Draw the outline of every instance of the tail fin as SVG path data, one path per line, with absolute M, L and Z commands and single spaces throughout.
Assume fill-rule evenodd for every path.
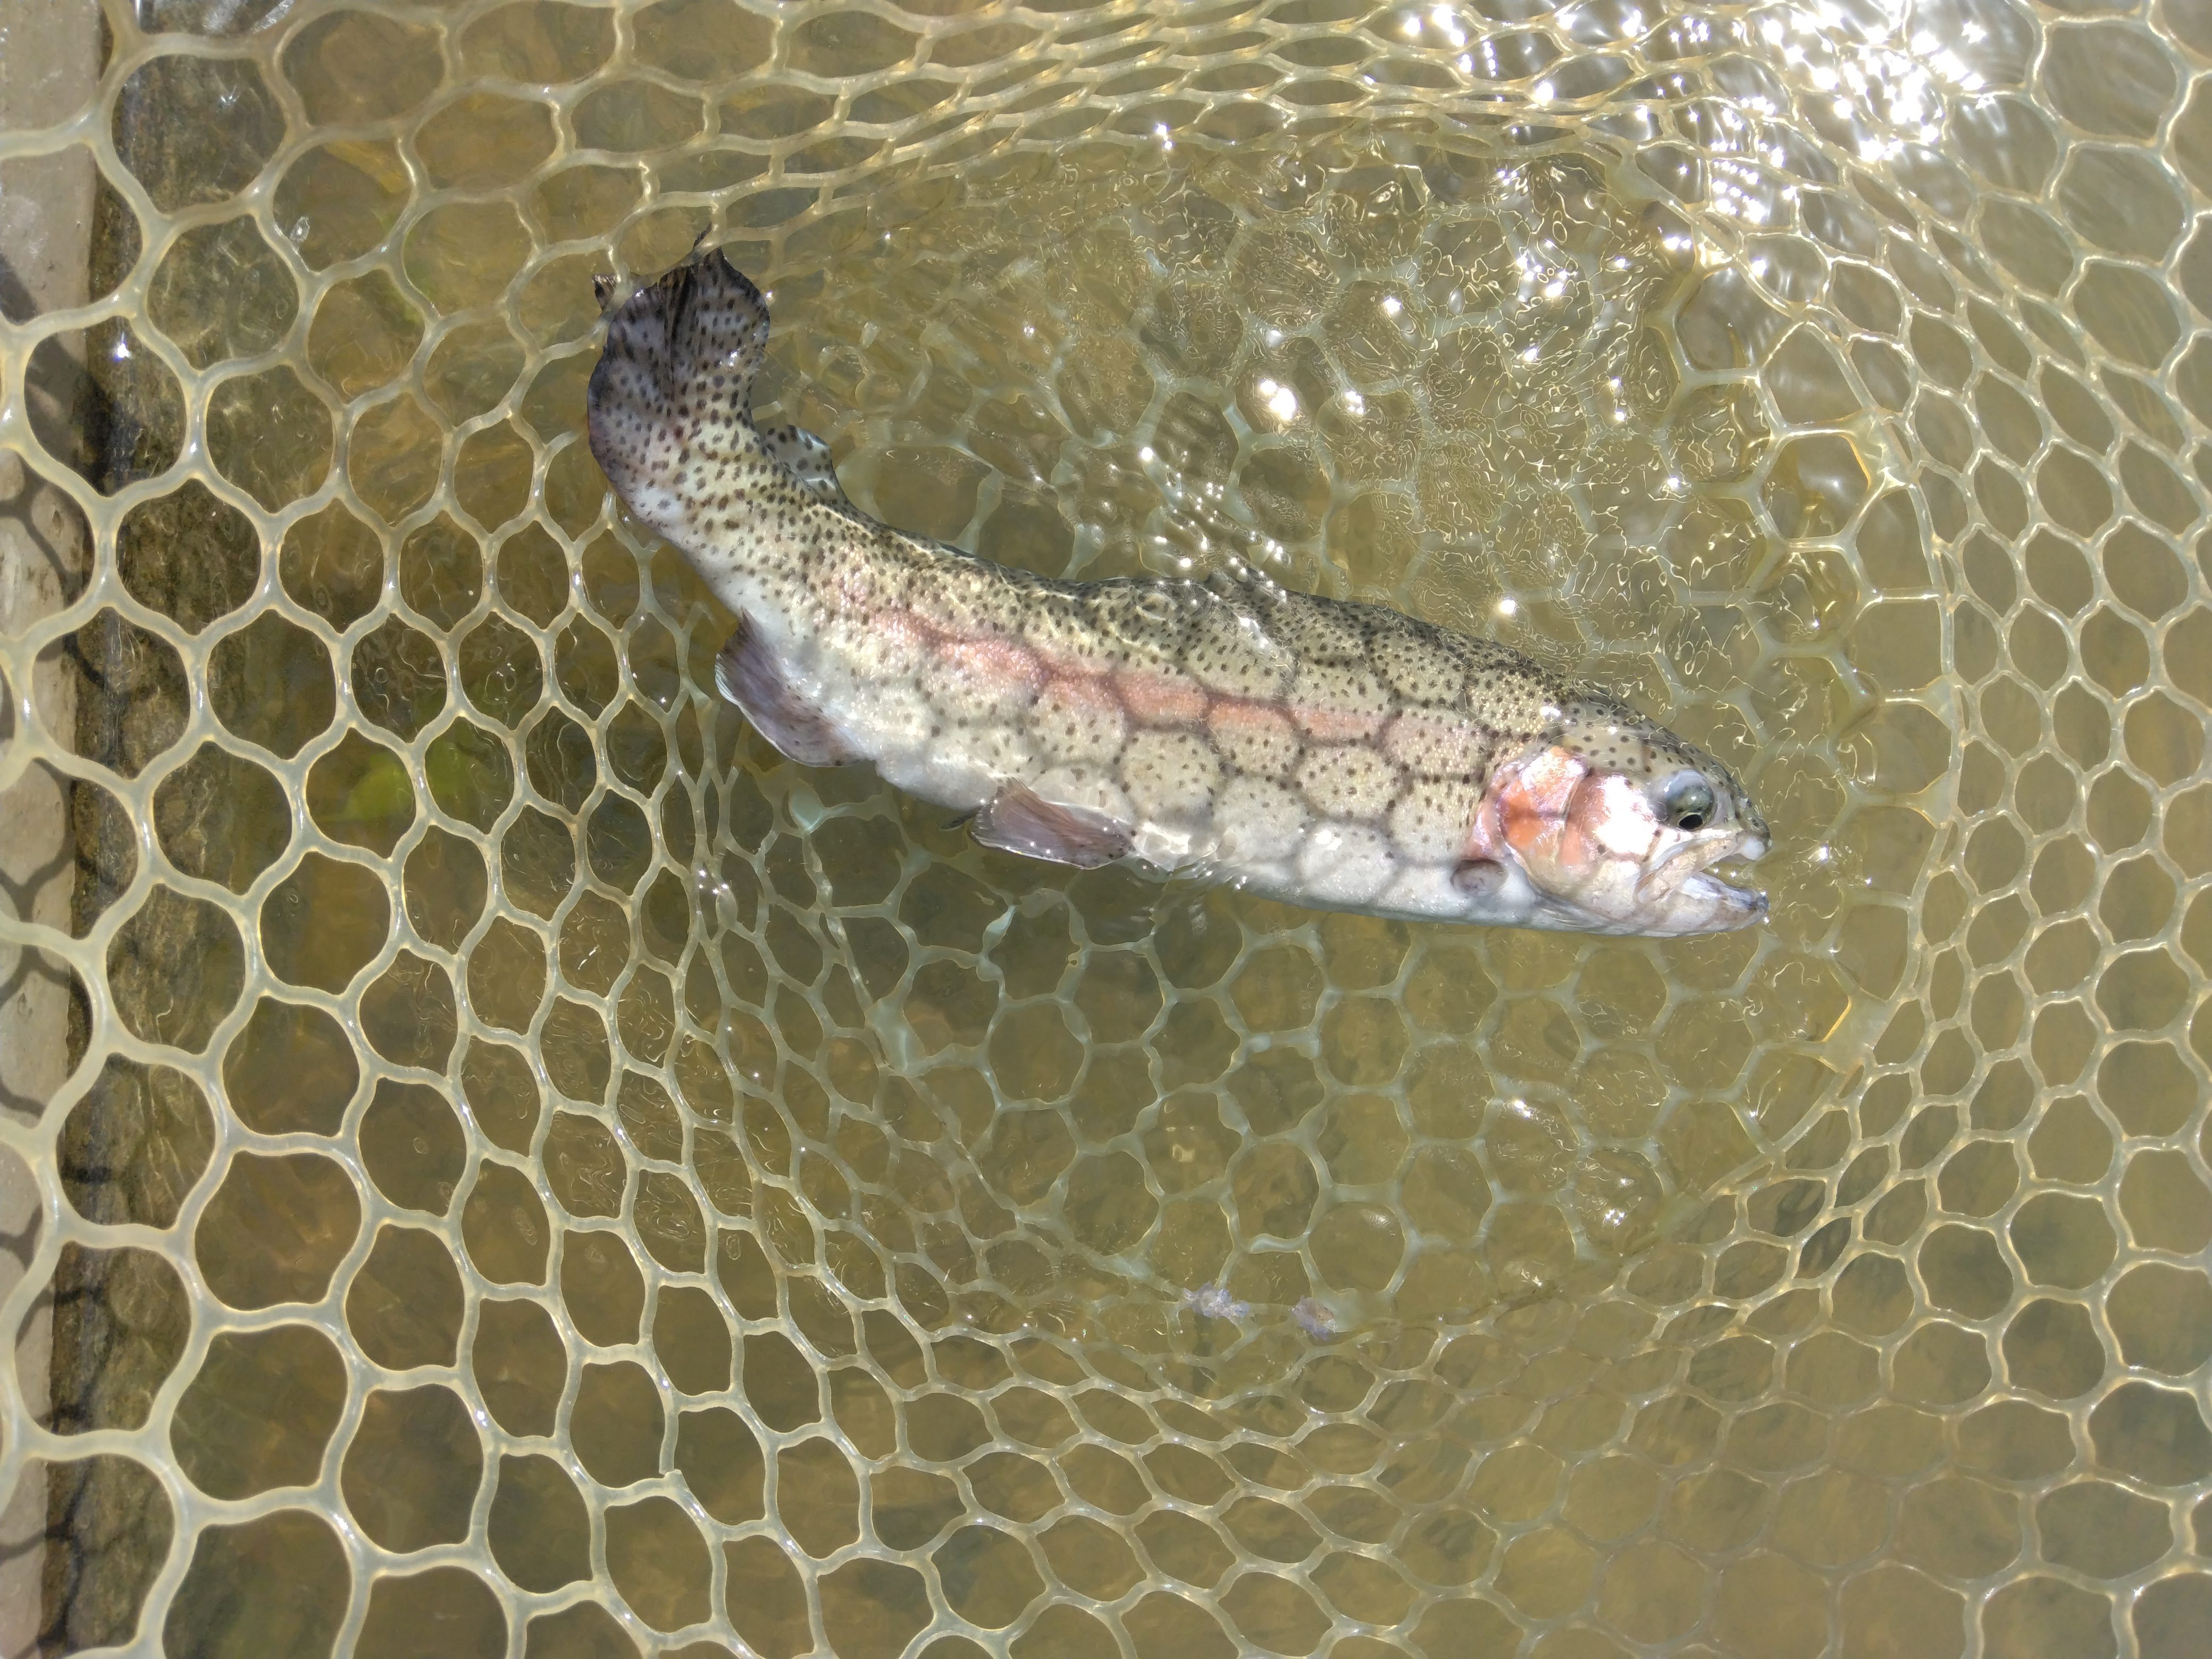
M 635 513 L 673 540 L 693 504 L 712 492 L 730 465 L 757 466 L 766 453 L 750 418 L 749 393 L 765 355 L 769 321 L 767 306 L 757 288 L 716 251 L 696 256 L 631 294 L 608 313 L 605 348 L 589 380 L 586 402 L 590 447 L 612 484 Z

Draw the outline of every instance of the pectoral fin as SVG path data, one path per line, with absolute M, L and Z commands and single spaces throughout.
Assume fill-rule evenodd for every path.
M 830 718 L 793 690 L 775 655 L 741 614 L 736 629 L 717 654 L 714 671 L 717 689 L 783 756 L 802 765 L 830 767 L 854 763 L 869 757 L 849 741 Z
M 979 844 L 1029 857 L 1086 868 L 1097 867 L 1127 854 L 1133 844 L 1128 830 L 1104 815 L 1090 810 L 1047 802 L 1024 786 L 1008 787 L 980 810 L 971 825 L 971 833 Z
M 1452 877 L 1453 884 L 1461 892 L 1473 897 L 1487 898 L 1503 890 L 1508 876 L 1505 867 L 1496 860 L 1477 858 L 1469 858 L 1462 860 L 1455 868 Z

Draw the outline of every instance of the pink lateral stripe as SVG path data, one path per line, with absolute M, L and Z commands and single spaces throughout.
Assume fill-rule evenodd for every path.
M 958 633 L 914 610 L 880 612 L 877 628 L 907 632 L 926 652 L 939 656 L 983 691 L 1018 688 L 1051 695 L 1065 704 L 1100 709 L 1115 706 L 1140 725 L 1188 727 L 1204 722 L 1258 726 L 1288 718 L 1310 738 L 1322 743 L 1364 742 L 1385 732 L 1392 759 L 1413 764 L 1414 746 L 1465 745 L 1471 765 L 1475 748 L 1462 726 L 1412 711 L 1390 718 L 1375 712 L 1213 695 L 1188 677 L 1147 669 L 1118 669 L 1099 674 L 1073 659 L 1060 658 L 995 633 Z

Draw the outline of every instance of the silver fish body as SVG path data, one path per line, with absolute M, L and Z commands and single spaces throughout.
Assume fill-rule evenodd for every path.
M 740 623 L 717 661 L 718 684 L 774 745 L 804 764 L 871 762 L 896 787 L 963 812 L 982 843 L 1082 866 L 1130 857 L 1313 905 L 1425 919 L 1620 933 L 1686 933 L 1743 927 L 1765 914 L 1765 900 L 1710 874 L 1712 863 L 1764 852 L 1767 829 L 1728 769 L 1615 699 L 1573 687 L 1516 651 L 1377 607 L 1300 594 L 1251 574 L 1075 582 L 1039 578 L 888 527 L 846 501 L 820 441 L 793 428 L 757 428 L 746 399 L 765 349 L 769 313 L 754 286 L 715 252 L 689 261 L 613 306 L 587 399 L 592 451 L 631 511 L 678 549 Z

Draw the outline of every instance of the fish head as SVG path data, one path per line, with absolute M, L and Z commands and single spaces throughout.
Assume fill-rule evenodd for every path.
M 1678 935 L 1739 929 L 1762 919 L 1768 908 L 1765 896 L 1722 879 L 1711 867 L 1727 860 L 1756 860 L 1771 843 L 1767 825 L 1735 775 L 1715 758 L 1626 706 L 1608 699 L 1586 698 L 1560 709 L 1561 718 L 1527 748 L 1493 768 L 1469 847 L 1469 860 L 1519 875 L 1537 900 L 1528 926 L 1620 934 Z

